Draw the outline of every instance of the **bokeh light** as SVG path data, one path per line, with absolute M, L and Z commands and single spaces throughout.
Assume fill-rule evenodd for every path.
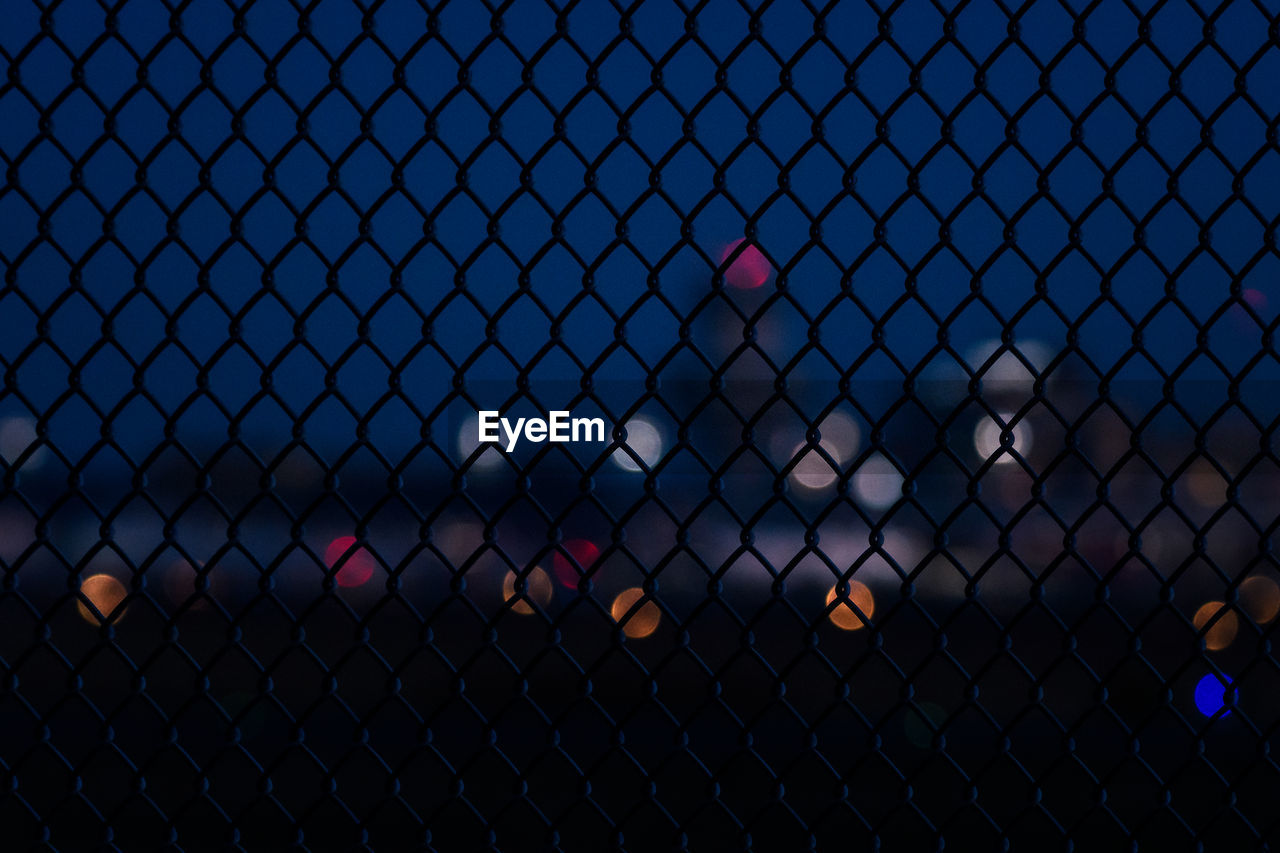
M 853 631 L 863 628 L 874 613 L 875 604 L 873 595 L 866 585 L 857 581 L 849 581 L 849 591 L 847 596 L 839 596 L 839 585 L 833 586 L 828 592 L 825 603 L 829 608 L 839 597 L 839 602 L 830 612 L 828 616 L 831 622 L 842 630 Z
M 480 446 L 478 427 L 479 423 L 477 414 L 466 417 L 459 430 L 457 440 L 457 448 L 462 462 L 469 460 Z M 474 460 L 471 464 L 469 470 L 473 472 L 483 472 L 495 470 L 501 466 L 503 460 L 502 453 L 496 444 L 486 444 L 485 448 Z
M 836 458 L 841 461 L 851 459 L 856 455 L 861 439 L 861 429 L 853 418 L 841 412 L 831 412 L 818 424 L 822 446 Z
M 1266 624 L 1275 619 L 1280 612 L 1280 586 L 1268 578 L 1255 575 L 1245 580 L 1240 586 L 1241 602 L 1244 609 L 1257 624 Z
M 601 550 L 592 542 L 582 539 L 571 539 L 564 542 L 562 548 L 554 553 L 552 561 L 555 578 L 564 587 L 577 590 L 582 576 L 591 568 L 599 556 Z
M 1037 372 L 1042 372 L 1052 360 L 1052 351 L 1042 343 L 1032 340 L 1020 340 L 1016 345 L 1016 352 L 1012 349 L 1007 349 L 1001 341 L 993 338 L 982 341 L 969 350 L 966 360 L 968 367 L 976 373 L 1000 349 L 1004 350 L 986 369 L 981 375 L 983 386 L 998 389 L 1028 388 L 1034 383 Z
M 84 579 L 81 584 L 80 593 L 84 600 L 78 601 L 77 608 L 80 616 L 92 625 L 100 625 L 106 622 L 115 622 L 122 618 L 126 608 L 119 607 L 127 596 L 127 589 L 121 581 L 108 574 L 94 574 Z
M 619 623 L 625 635 L 631 638 L 641 638 L 649 636 L 658 628 L 661 618 L 660 609 L 651 599 L 635 607 L 644 597 L 644 591 L 637 586 L 622 591 L 614 600 L 610 610 L 612 618 Z
M 755 289 L 766 283 L 772 271 L 771 264 L 758 247 L 753 244 L 743 245 L 745 240 L 740 238 L 729 244 L 723 251 L 720 258 L 720 265 L 729 264 L 724 273 L 726 282 L 734 287 L 742 289 Z M 736 251 L 738 256 L 733 257 Z
M 646 467 L 651 468 L 660 460 L 663 452 L 663 441 L 661 431 L 648 418 L 636 417 L 627 422 L 625 426 L 627 437 L 624 443 L 633 453 L 629 453 L 620 447 L 614 451 L 611 458 L 614 463 L 625 471 L 638 472 L 643 470 L 632 454 L 639 457 Z
M 503 600 L 510 603 L 512 611 L 518 614 L 527 615 L 534 613 L 534 603 L 543 608 L 550 603 L 553 595 L 553 585 L 547 573 L 540 568 L 534 567 L 524 576 L 525 588 L 523 594 L 517 591 L 518 575 L 514 572 L 508 571 L 503 581 Z
M 1229 714 L 1231 710 L 1225 710 L 1229 693 L 1233 704 L 1238 700 L 1238 691 L 1214 674 L 1207 674 L 1198 681 L 1194 693 L 1194 701 L 1197 708 L 1206 717 L 1225 716 Z
M 1217 617 L 1204 633 L 1205 648 L 1215 651 L 1228 647 L 1236 636 L 1238 628 L 1238 618 L 1233 610 L 1227 609 L 1227 605 L 1220 601 L 1210 601 L 1202 605 L 1193 616 L 1193 624 L 1198 631 L 1204 630 L 1206 626 Z
M 807 443 L 802 443 L 793 448 L 792 457 L 800 457 L 790 472 L 791 481 L 806 489 L 815 490 L 826 488 L 836 481 L 838 474 L 832 464 L 816 449 L 808 449 Z M 823 447 L 837 465 L 841 462 L 839 456 L 826 447 L 824 442 Z
M 1207 460 L 1199 459 L 1184 474 L 1187 492 L 1193 500 L 1201 506 L 1209 508 L 1218 508 L 1226 498 L 1227 482 L 1219 471 Z
M 357 546 L 357 539 L 353 536 L 341 536 L 332 540 L 326 549 L 324 557 L 327 567 L 331 569 L 337 567 L 336 580 L 340 587 L 355 587 L 365 584 L 372 576 L 377 563 L 371 554 L 363 548 Z
M 999 413 L 999 420 L 992 418 L 984 418 L 976 425 L 974 433 L 974 447 L 981 458 L 988 459 L 995 456 L 994 464 L 1011 464 L 1016 461 L 1015 456 L 1009 453 L 996 454 L 1002 450 L 1001 437 L 1006 428 L 1002 424 L 1007 424 L 1013 416 L 1011 413 Z M 1012 441 L 1011 450 L 1024 457 L 1028 454 L 1032 446 L 1033 436 L 1031 427 L 1024 419 L 1011 427 Z
M 789 478 L 797 485 L 810 490 L 824 489 L 832 485 L 839 477 L 839 466 L 856 455 L 862 434 L 856 422 L 846 414 L 834 412 L 825 417 L 818 425 L 820 436 L 820 449 L 832 459 L 831 463 L 817 450 L 804 441 L 789 446 L 780 462 L 785 465 L 798 458 Z
M 903 476 L 887 458 L 877 455 L 869 458 L 859 467 L 853 478 L 853 487 L 855 495 L 860 503 L 869 508 L 879 510 L 885 509 L 892 505 L 902 497 Z

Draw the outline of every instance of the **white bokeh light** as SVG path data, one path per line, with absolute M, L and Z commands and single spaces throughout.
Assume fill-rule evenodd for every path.
M 625 427 L 627 435 L 625 446 L 630 449 L 631 453 L 621 448 L 615 450 L 611 456 L 613 463 L 627 472 L 639 472 L 643 470 L 632 454 L 639 457 L 649 469 L 658 462 L 663 452 L 663 440 L 661 432 L 651 421 L 642 417 L 635 417 L 626 423 Z
M 860 444 L 861 432 L 856 422 L 846 414 L 836 412 L 828 415 L 817 425 L 821 436 L 820 449 L 831 458 L 830 462 L 819 452 L 804 441 L 788 441 L 783 452 L 780 442 L 786 440 L 786 434 L 780 435 L 774 441 L 775 457 L 780 465 L 790 464 L 793 459 L 798 459 L 790 474 L 791 480 L 797 485 L 810 490 L 824 489 L 835 483 L 839 474 L 839 469 L 845 461 L 854 457 Z
M 817 424 L 821 435 L 821 447 L 839 462 L 855 457 L 861 442 L 861 430 L 853 418 L 841 412 L 832 412 Z M 797 446 L 806 444 L 803 424 L 793 422 L 784 427 L 772 429 L 768 443 L 769 455 L 778 466 L 786 465 L 796 456 Z
M 480 445 L 478 426 L 478 416 L 473 415 L 465 419 L 463 424 L 459 431 L 457 443 L 460 460 L 464 462 L 470 459 Z M 484 450 L 475 459 L 470 467 L 472 471 L 478 472 L 493 471 L 502 464 L 502 455 L 496 444 L 488 444 Z
M 821 444 L 836 460 L 842 462 L 855 456 L 860 445 L 861 431 L 857 423 L 848 415 L 834 411 L 821 421 L 819 428 L 822 438 Z
M 830 462 L 815 449 L 808 449 L 807 443 L 802 443 L 793 448 L 792 457 L 800 459 L 790 473 L 791 481 L 807 489 L 816 490 L 825 488 L 834 483 L 838 475 Z M 823 441 L 823 447 L 836 463 L 840 464 L 839 454 L 834 452 Z
M 1015 352 L 1007 348 L 986 370 L 981 377 L 984 383 L 995 383 L 995 387 L 1021 388 L 1030 386 L 1037 376 L 1027 367 L 1028 362 L 1036 372 L 1043 371 L 1051 360 L 1051 352 L 1042 344 L 1032 339 L 1014 344 Z M 996 351 L 1005 345 L 994 338 L 980 343 L 969 351 L 967 361 L 971 370 L 978 371 Z
M 1011 464 L 1017 460 L 1011 453 L 1001 453 L 1001 436 L 1013 415 L 1009 413 L 998 413 L 998 419 L 986 417 L 979 421 L 974 431 L 974 448 L 984 460 L 995 456 L 994 463 L 999 464 Z M 1011 431 L 1013 440 L 1010 449 L 1017 454 L 1024 457 L 1029 453 L 1033 440 L 1032 429 L 1026 421 L 1022 420 L 1012 426 Z
M 892 505 L 902 497 L 903 477 L 891 461 L 880 455 L 869 457 L 860 467 L 853 478 L 853 486 L 856 497 L 860 503 L 873 509 L 884 509 Z

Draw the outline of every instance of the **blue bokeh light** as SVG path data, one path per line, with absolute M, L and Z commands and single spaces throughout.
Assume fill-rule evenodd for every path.
M 1231 706 L 1235 705 L 1238 699 L 1238 690 L 1232 688 L 1230 684 L 1211 673 L 1204 676 L 1199 680 L 1195 688 L 1194 699 L 1197 709 L 1206 716 L 1211 717 L 1228 715 L 1231 711 L 1226 708 L 1228 690 L 1231 694 Z

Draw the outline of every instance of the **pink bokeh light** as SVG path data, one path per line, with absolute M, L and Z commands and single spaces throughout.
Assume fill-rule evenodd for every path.
M 372 577 L 375 567 L 375 559 L 365 549 L 356 547 L 357 539 L 353 536 L 340 536 L 331 541 L 325 552 L 325 562 L 330 569 L 339 566 L 336 575 L 337 584 L 343 587 L 356 587 L 364 584 Z
M 758 247 L 753 244 L 748 244 L 739 251 L 739 247 L 744 243 L 744 239 L 738 239 L 727 246 L 723 251 L 720 258 L 721 266 L 733 258 L 725 272 L 725 279 L 731 286 L 742 289 L 755 289 L 766 283 L 772 271 L 772 266 Z M 735 252 L 739 253 L 734 257 Z
M 553 554 L 553 572 L 558 583 L 567 588 L 577 589 L 581 578 L 590 568 L 599 556 L 600 552 L 599 548 L 589 540 L 573 539 L 565 541 L 562 550 L 568 554 L 572 561 L 559 550 Z

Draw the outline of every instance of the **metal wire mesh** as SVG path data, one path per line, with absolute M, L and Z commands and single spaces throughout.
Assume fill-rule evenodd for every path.
M 1272 849 L 1280 679 L 1270 640 L 1277 611 L 1276 221 L 1280 213 L 1280 18 L 1267 2 L 697 2 L 13 2 L 0 25 L 0 224 L 0 570 L 0 829 L 5 849 L 918 849 L 1104 845 L 1106 849 Z M 606 442 L 524 444 L 508 454 L 475 439 L 481 408 L 524 416 L 561 409 L 608 422 Z

